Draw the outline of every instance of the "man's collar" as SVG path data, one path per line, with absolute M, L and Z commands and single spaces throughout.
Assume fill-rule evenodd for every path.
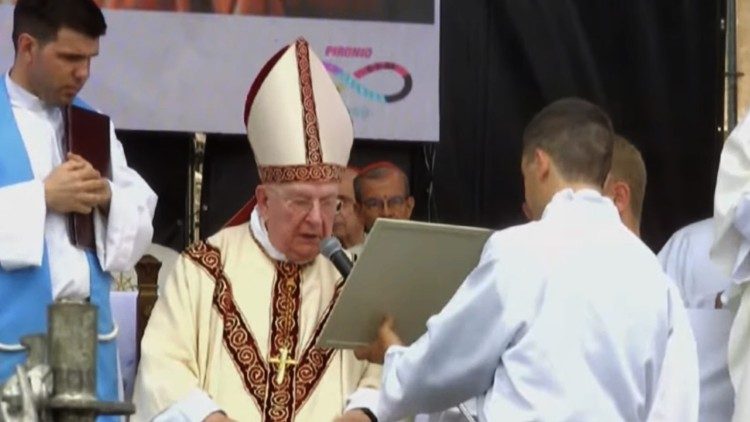
M 609 198 L 605 197 L 599 192 L 594 189 L 584 189 L 574 190 L 571 188 L 566 188 L 557 192 L 552 198 L 545 208 L 542 214 L 542 219 L 554 213 L 558 210 L 565 209 L 570 209 L 571 206 L 577 208 L 582 205 L 585 209 L 591 206 L 598 209 L 601 208 L 606 215 L 613 215 L 618 221 L 620 218 L 617 209 Z
M 58 107 L 49 106 L 36 96 L 14 81 L 10 76 L 10 71 L 5 74 L 5 82 L 9 98 L 12 105 L 33 111 L 50 113 Z
M 268 256 L 273 259 L 279 261 L 288 261 L 285 255 L 277 250 L 271 243 L 267 230 L 260 218 L 259 212 L 256 206 L 251 213 L 250 222 L 250 227 L 251 233 L 255 239 Z

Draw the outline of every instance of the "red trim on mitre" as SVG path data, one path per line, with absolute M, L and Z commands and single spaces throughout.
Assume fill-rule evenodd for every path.
M 339 182 L 344 171 L 344 167 L 333 164 L 322 164 L 318 165 L 308 164 L 307 165 L 291 166 L 259 166 L 258 169 L 260 178 L 262 183 L 286 183 L 301 182 L 305 183 L 310 182 L 314 183 Z
M 270 59 L 261 69 L 253 82 L 247 95 L 244 109 L 243 120 L 246 128 L 247 127 L 248 119 L 251 108 L 255 98 L 260 88 L 268 75 L 284 53 L 294 45 L 289 45 L 284 47 L 274 54 Z
M 254 196 L 246 203 L 226 222 L 222 228 L 225 228 L 247 223 L 250 219 L 251 214 L 253 210 L 257 203 L 257 198 Z
M 300 95 L 303 110 L 302 123 L 305 139 L 306 161 L 306 165 L 319 165 L 324 163 L 322 151 L 314 91 L 311 68 L 309 43 L 303 38 L 298 38 L 295 43 L 296 47 L 296 56 Z

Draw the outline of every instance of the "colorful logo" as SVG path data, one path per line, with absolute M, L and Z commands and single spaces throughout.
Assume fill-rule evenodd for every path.
M 413 83 L 411 74 L 401 65 L 391 62 L 376 62 L 363 67 L 357 70 L 353 74 L 348 73 L 339 66 L 324 60 L 324 64 L 327 70 L 336 81 L 343 86 L 353 91 L 359 95 L 371 101 L 382 103 L 392 103 L 403 99 L 409 94 L 412 89 Z M 402 78 L 403 84 L 399 91 L 389 94 L 376 92 L 363 84 L 363 79 L 376 72 L 394 72 Z

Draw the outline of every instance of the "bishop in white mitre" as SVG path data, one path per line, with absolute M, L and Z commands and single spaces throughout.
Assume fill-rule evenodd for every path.
M 245 111 L 248 136 L 259 169 L 261 184 L 256 190 L 257 203 L 248 223 L 229 227 L 187 249 L 179 259 L 156 304 L 142 342 L 142 355 L 133 398 L 137 409 L 135 420 L 195 421 L 208 420 L 266 421 L 332 421 L 343 414 L 346 420 L 373 421 L 381 368 L 357 361 L 352 352 L 318 348 L 315 343 L 344 283 L 332 264 L 319 254 L 318 241 L 330 235 L 337 206 L 337 183 L 348 161 L 354 134 L 346 107 L 322 64 L 303 38 L 279 51 L 261 70 L 249 91 Z

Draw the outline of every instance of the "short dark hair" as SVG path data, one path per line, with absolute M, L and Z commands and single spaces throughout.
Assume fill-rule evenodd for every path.
M 355 201 L 361 204 L 364 198 L 362 196 L 362 185 L 365 180 L 377 180 L 382 179 L 390 175 L 395 173 L 402 179 L 405 198 L 410 196 L 410 187 L 408 178 L 405 173 L 395 165 L 389 162 L 378 162 L 364 167 L 356 177 L 353 182 Z
M 639 150 L 630 142 L 622 136 L 615 135 L 612 163 L 610 174 L 610 181 L 624 181 L 630 187 L 631 195 L 630 206 L 635 218 L 639 221 L 641 220 L 647 182 L 647 175 L 645 163 Z
M 17 50 L 19 37 L 23 32 L 31 35 L 42 43 L 46 43 L 55 39 L 60 29 L 65 27 L 93 38 L 98 38 L 105 34 L 107 28 L 104 16 L 101 10 L 93 0 L 17 0 L 14 12 L 12 39 L 15 49 Z
M 565 98 L 553 102 L 535 115 L 523 133 L 523 156 L 527 157 L 536 149 L 540 149 L 549 154 L 562 177 L 571 182 L 581 182 L 592 183 L 598 186 L 603 186 L 611 166 L 613 150 L 613 133 L 611 121 L 606 113 L 596 105 L 579 98 Z

